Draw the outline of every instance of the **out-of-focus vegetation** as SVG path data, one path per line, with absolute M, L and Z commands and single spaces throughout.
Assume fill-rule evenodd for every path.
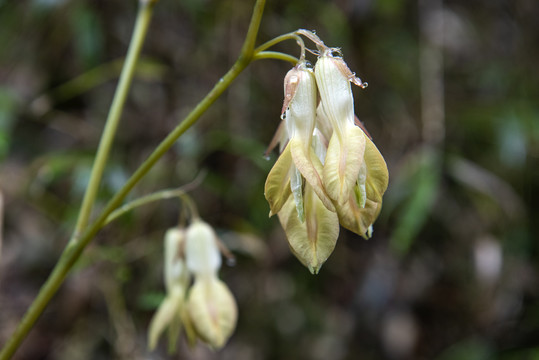
M 262 186 L 275 157 L 267 162 L 262 155 L 278 123 L 282 100 L 282 80 L 290 64 L 265 60 L 254 63 L 133 192 L 131 198 L 190 182 L 202 169 L 208 172 L 202 184 L 192 193 L 203 219 L 220 229 L 220 235 L 237 256 L 236 265 L 221 272 L 237 299 L 240 311 L 237 331 L 225 349 L 215 354 L 201 346 L 191 350 L 183 342 L 179 359 L 539 359 L 539 70 L 538 2 L 531 0 L 502 1 L 294 0 L 268 0 L 258 43 L 299 28 L 314 29 L 328 45 L 341 47 L 349 67 L 370 84 L 367 90 L 355 89 L 356 109 L 389 164 L 390 186 L 372 239 L 368 241 L 343 230 L 336 249 L 317 277 L 312 275 L 290 254 L 283 232 L 275 218 L 269 219 Z M 119 71 L 118 62 L 125 54 L 136 12 L 136 1 L 70 0 L 4 0 L 0 2 L 0 182 L 5 207 L 0 277 L 0 344 L 4 343 L 51 269 L 72 230 Z M 166 229 L 177 224 L 178 202 L 170 200 L 142 207 L 104 228 L 16 355 L 17 359 L 166 359 L 166 343 L 153 353 L 146 351 L 146 329 L 153 312 L 164 296 L 162 280 L 162 239 Z M 163 0 L 159 1 L 97 204 L 101 207 L 145 157 L 227 70 L 239 53 L 254 1 L 236 0 Z M 298 48 L 291 41 L 277 48 L 298 55 Z

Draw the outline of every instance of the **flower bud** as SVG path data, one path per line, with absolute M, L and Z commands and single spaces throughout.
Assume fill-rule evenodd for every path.
M 221 265 L 221 255 L 217 243 L 217 237 L 211 226 L 200 220 L 196 220 L 188 227 L 186 235 L 185 256 L 188 269 L 196 276 L 215 276 Z
M 199 337 L 211 347 L 217 349 L 222 348 L 231 335 L 235 328 L 237 320 L 237 307 L 233 296 L 225 283 L 215 277 L 206 277 L 202 278 L 197 278 L 193 286 L 190 291 L 188 299 L 188 311 L 190 319 Z
M 181 287 L 185 289 L 189 278 L 188 270 L 184 261 L 180 256 L 180 250 L 185 241 L 185 230 L 183 229 L 173 228 L 168 230 L 165 236 L 165 253 L 164 255 L 165 259 L 164 276 L 167 293 L 172 291 L 172 289 Z

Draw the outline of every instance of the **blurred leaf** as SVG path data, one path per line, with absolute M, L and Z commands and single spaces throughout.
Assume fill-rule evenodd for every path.
M 390 243 L 393 250 L 402 255 L 407 253 L 427 219 L 432 205 L 438 190 L 440 179 L 440 155 L 429 148 L 424 148 L 408 161 L 413 168 L 407 176 L 410 177 L 400 180 L 399 184 L 390 185 L 389 189 L 395 187 L 394 192 L 406 194 L 400 201 L 399 206 L 399 212 Z
M 4 158 L 7 154 L 11 142 L 12 136 L 11 138 L 12 129 L 15 118 L 15 113 L 18 108 L 18 100 L 15 94 L 7 88 L 0 86 L 0 160 Z
M 69 81 L 50 90 L 36 98 L 32 103 L 32 108 L 39 110 L 37 115 L 41 115 L 50 110 L 50 107 L 67 101 L 83 94 L 109 81 L 119 77 L 125 59 L 121 58 L 98 66 L 80 75 Z M 134 75 L 135 79 L 143 79 L 147 81 L 157 81 L 162 79 L 168 69 L 166 66 L 152 59 L 142 57 L 138 60 Z M 41 104 L 48 104 L 49 97 L 53 101 L 53 105 L 42 108 Z
M 490 347 L 485 342 L 478 339 L 467 339 L 452 346 L 446 350 L 442 352 L 441 356 L 436 357 L 436 360 L 485 360 L 492 359 L 492 353 Z

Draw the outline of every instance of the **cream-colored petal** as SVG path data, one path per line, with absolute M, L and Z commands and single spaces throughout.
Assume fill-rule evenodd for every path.
M 367 239 L 370 238 L 372 231 L 370 228 L 378 216 L 380 212 L 382 204 L 381 202 L 375 202 L 367 199 L 364 208 L 360 208 L 358 205 L 354 194 L 352 194 L 347 202 L 337 207 L 337 211 L 340 223 L 343 227 Z
M 316 81 L 313 72 L 309 69 L 302 66 L 298 71 L 297 75 L 299 82 L 294 95 L 293 100 L 289 103 L 285 121 L 289 138 L 297 138 L 304 144 L 305 148 L 309 148 L 312 134 L 315 125 L 317 100 Z
M 388 186 L 389 176 L 386 163 L 383 157 L 373 142 L 367 138 L 364 157 L 367 168 L 367 172 L 366 187 L 367 197 L 373 201 L 378 202 L 382 202 L 382 197 Z
M 290 142 L 290 148 L 294 164 L 301 173 L 302 175 L 311 186 L 322 202 L 330 211 L 335 211 L 335 208 L 331 200 L 325 192 L 321 176 L 323 170 L 323 166 L 311 147 L 307 154 L 302 143 L 296 139 L 292 139 Z
M 180 251 L 180 247 L 182 247 L 185 241 L 186 233 L 185 229 L 173 228 L 167 231 L 165 235 L 165 247 L 164 255 L 165 261 L 164 274 L 167 293 L 172 291 L 173 288 L 185 289 L 187 286 L 189 275 L 185 262 L 179 257 Z
M 237 308 L 236 303 L 232 294 L 226 285 L 220 280 L 216 278 L 195 279 L 196 280 L 190 292 L 188 302 L 188 309 L 190 318 L 200 338 L 210 346 L 215 349 L 223 347 L 235 329 L 237 318 Z
M 198 276 L 212 276 L 216 274 L 220 267 L 222 262 L 221 255 L 217 242 L 217 236 L 210 225 L 200 220 L 195 220 L 187 229 L 186 233 L 185 248 L 185 253 L 186 265 L 190 272 Z
M 281 223 L 285 231 L 291 250 L 295 255 L 309 270 L 312 274 L 317 274 L 323 264 L 332 253 L 336 244 L 339 232 L 339 224 L 337 214 L 327 209 L 314 192 L 310 185 L 306 183 L 304 200 L 305 206 L 305 220 L 303 223 L 299 221 L 294 203 L 290 200 L 286 203 L 278 214 Z
M 350 197 L 349 201 L 337 207 L 340 222 L 342 226 L 366 238 L 370 238 L 372 231 L 372 226 L 381 211 L 382 205 L 382 197 L 388 185 L 388 173 L 386 164 L 382 156 L 372 141 L 366 137 L 365 153 L 364 157 L 366 169 L 365 192 L 360 188 L 360 184 L 356 184 L 355 191 L 355 196 Z M 361 207 L 362 203 L 358 203 L 358 193 L 366 195 L 365 207 Z
M 361 129 L 353 125 L 347 129 L 345 140 L 341 143 L 335 132 L 331 138 L 327 152 L 323 170 L 323 182 L 326 192 L 329 196 L 337 205 L 341 205 L 347 202 L 354 190 L 361 165 L 364 160 L 364 156 L 366 137 Z
M 343 60 L 330 56 L 321 56 L 317 61 L 315 67 L 315 75 L 324 112 L 331 124 L 338 137 L 342 138 L 346 136 L 350 125 L 354 123 L 353 97 L 349 78 L 342 73 L 340 64 Z
M 163 301 L 154 315 L 150 323 L 148 334 L 148 346 L 149 350 L 154 350 L 156 347 L 159 339 L 164 330 L 174 322 L 178 322 L 174 326 L 179 330 L 181 327 L 181 323 L 178 315 L 183 304 L 183 299 L 184 293 L 179 292 L 175 292 L 168 295 Z M 175 341 L 177 341 L 176 337 Z
M 290 183 L 290 170 L 292 163 L 292 158 L 290 150 L 290 145 L 288 144 L 277 160 L 273 167 L 268 175 L 265 185 L 265 196 L 270 206 L 270 216 L 279 212 L 282 207 L 291 194 Z

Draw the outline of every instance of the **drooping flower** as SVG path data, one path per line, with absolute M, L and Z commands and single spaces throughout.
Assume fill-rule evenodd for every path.
M 221 259 L 215 231 L 206 223 L 199 220 L 193 222 L 187 232 L 185 253 L 189 270 L 193 273 L 195 278 L 193 286 L 190 290 L 188 297 L 188 312 L 190 321 L 198 337 L 213 348 L 221 348 L 229 338 L 235 328 L 237 319 L 237 308 L 234 298 L 225 283 L 218 279 L 217 273 L 221 265 Z
M 281 136 L 281 142 L 288 141 L 268 176 L 265 188 L 265 195 L 270 205 L 270 215 L 277 214 L 286 234 L 292 251 L 313 273 L 317 273 L 334 248 L 338 235 L 338 220 L 333 203 L 326 193 L 321 179 L 323 158 L 317 155 L 313 146 L 313 132 L 315 128 L 317 95 L 314 74 L 303 62 L 287 73 L 284 85 L 285 98 L 282 111 L 284 115 L 284 131 L 286 136 Z
M 333 201 L 342 226 L 366 238 L 370 237 L 372 233 L 372 225 L 376 219 L 381 209 L 382 197 L 388 185 L 388 173 L 386 164 L 382 156 L 374 144 L 358 125 L 357 117 L 355 117 L 351 83 L 364 87 L 363 82 L 351 72 L 342 58 L 333 56 L 335 49 L 327 48 L 319 44 L 321 54 L 315 66 L 315 73 L 320 94 L 321 100 L 317 113 L 317 126 L 329 141 L 323 172 L 323 180 L 326 191 Z
M 285 95 L 282 112 L 285 123 L 284 130 L 286 136 L 282 136 L 281 142 L 288 140 L 280 156 L 268 176 L 265 187 L 265 195 L 270 205 L 271 215 L 278 213 L 290 194 L 293 196 L 300 220 L 304 221 L 304 206 L 302 197 L 304 180 L 312 186 L 313 190 L 328 209 L 334 211 L 334 206 L 324 190 L 321 177 L 322 167 L 321 161 L 315 155 L 311 145 L 316 116 L 316 105 L 317 99 L 316 84 L 313 72 L 304 63 L 300 63 L 286 74 L 284 85 Z
M 354 125 L 354 109 L 353 98 L 350 83 L 350 72 L 342 59 L 332 56 L 331 49 L 325 49 L 315 64 L 315 74 L 321 98 L 321 107 L 333 130 L 329 143 L 323 171 L 323 182 L 327 193 L 336 205 L 341 205 L 348 201 L 349 195 L 353 192 L 363 160 L 365 150 L 366 138 L 362 130 Z
M 284 120 L 272 142 L 271 149 L 280 141 L 281 154 L 268 176 L 265 188 L 265 195 L 270 205 L 270 215 L 277 214 L 286 234 L 291 250 L 311 272 L 317 273 L 334 249 L 338 236 L 340 225 L 366 238 L 371 237 L 373 224 L 381 210 L 382 198 L 388 184 L 388 172 L 384 159 L 370 138 L 356 123 L 351 83 L 364 88 L 366 84 L 353 74 L 341 57 L 338 49 L 327 47 L 313 32 L 298 29 L 297 34 L 306 36 L 317 45 L 319 56 L 314 68 L 314 82 L 311 71 L 301 59 L 298 66 L 290 71 L 285 78 L 285 98 L 282 111 Z M 317 88 L 320 98 L 319 105 L 316 94 Z
M 237 307 L 233 296 L 225 283 L 218 278 L 218 272 L 222 263 L 217 237 L 211 226 L 196 218 L 187 229 L 170 229 L 165 236 L 165 282 L 167 294 L 151 322 L 148 334 L 148 342 L 150 350 L 155 348 L 159 338 L 165 329 L 169 327 L 169 350 L 174 351 L 176 342 L 183 326 L 190 344 L 194 344 L 197 338 L 201 340 L 214 349 L 221 348 L 228 340 L 235 328 L 237 319 Z M 190 288 L 191 276 L 195 277 L 194 282 Z

